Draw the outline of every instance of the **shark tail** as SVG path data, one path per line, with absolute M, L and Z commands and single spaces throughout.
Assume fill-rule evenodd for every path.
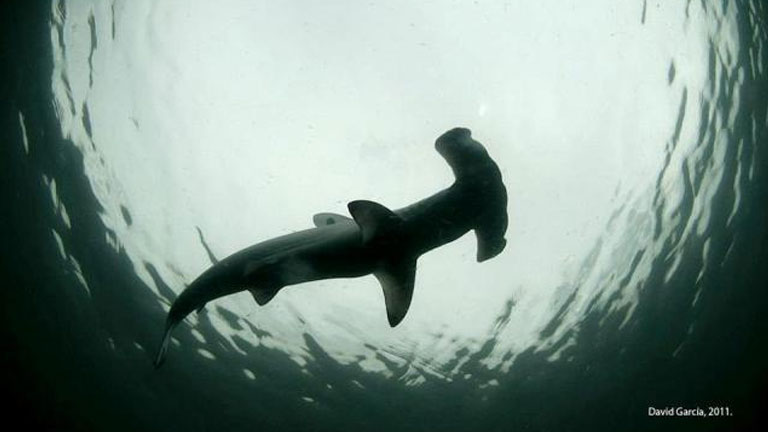
M 164 363 L 167 352 L 171 338 L 171 333 L 178 323 L 173 321 L 169 319 L 166 326 L 162 341 L 157 353 L 156 357 L 154 361 L 154 366 L 156 370 Z
M 169 347 L 172 332 L 184 319 L 188 315 L 193 311 L 197 309 L 202 309 L 206 302 L 205 298 L 201 299 L 199 291 L 206 290 L 204 286 L 197 285 L 194 283 L 183 292 L 179 296 L 172 304 L 167 316 L 163 338 L 154 362 L 155 369 L 159 368 L 163 363 Z

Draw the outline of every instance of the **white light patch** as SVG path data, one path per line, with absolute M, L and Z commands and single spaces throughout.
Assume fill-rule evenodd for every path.
M 26 126 L 23 114 L 20 110 L 18 113 L 19 123 L 25 152 L 28 156 L 29 152 L 29 143 L 27 133 Z

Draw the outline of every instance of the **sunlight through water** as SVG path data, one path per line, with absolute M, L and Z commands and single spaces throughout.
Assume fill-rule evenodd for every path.
M 40 172 L 56 222 L 47 231 L 60 264 L 75 280 L 64 294 L 93 316 L 105 358 L 118 358 L 136 390 L 173 403 L 188 428 L 248 429 L 248 425 L 278 426 L 289 409 L 309 413 L 287 421 L 293 429 L 348 430 L 374 419 L 382 425 L 410 424 L 399 430 L 426 430 L 408 420 L 434 414 L 435 430 L 466 430 L 465 425 L 517 424 L 547 431 L 579 410 L 569 403 L 587 381 L 593 392 L 582 401 L 606 400 L 613 385 L 634 380 L 658 358 L 683 362 L 694 356 L 712 309 L 739 284 L 728 275 L 741 258 L 763 186 L 766 117 L 763 6 L 758 2 L 522 2 L 329 2 L 56 0 L 50 10 L 52 104 L 58 129 L 84 181 L 76 195 L 68 181 L 52 172 Z M 381 289 L 374 277 L 329 280 L 288 287 L 260 308 L 246 292 L 215 300 L 176 329 L 164 369 L 149 372 L 168 308 L 179 293 L 212 263 L 207 248 L 219 259 L 263 240 L 311 227 L 315 212 L 347 213 L 347 202 L 366 198 L 399 209 L 452 184 L 452 172 L 434 149 L 435 138 L 454 126 L 469 127 L 499 166 L 509 194 L 507 248 L 493 260 L 476 263 L 476 241 L 471 234 L 420 257 L 412 306 L 399 327 L 388 326 Z M 24 155 L 37 153 L 24 112 L 17 112 Z M 560 415 L 529 414 L 545 398 Z M 219 424 L 193 407 L 204 405 L 229 420 Z M 331 414 L 352 401 L 361 405 L 342 419 Z M 505 407 L 511 403 L 528 414 L 523 423 Z M 661 395 L 648 386 L 637 400 Z M 607 409 L 618 417 L 623 409 L 609 400 Z M 669 390 L 670 397 L 691 398 L 684 390 Z M 222 397 L 253 403 L 235 407 Z

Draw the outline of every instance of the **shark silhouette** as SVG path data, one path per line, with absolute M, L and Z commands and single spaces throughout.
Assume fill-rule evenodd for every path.
M 507 194 L 499 168 L 480 143 L 472 139 L 470 129 L 456 128 L 441 135 L 435 142 L 435 147 L 451 167 L 456 181 L 448 188 L 402 209 L 393 211 L 376 202 L 360 200 L 350 202 L 347 207 L 352 218 L 332 213 L 321 213 L 313 216 L 314 228 L 285 235 L 250 246 L 217 262 L 204 272 L 187 287 L 173 303 L 167 317 L 164 337 L 155 361 L 156 368 L 164 361 L 172 330 L 192 311 L 199 310 L 209 301 L 248 289 L 258 305 L 265 305 L 284 287 L 310 281 L 335 278 L 352 278 L 373 274 L 382 285 L 389 324 L 393 327 L 401 322 L 409 309 L 413 292 L 417 259 L 423 254 L 459 238 L 470 230 L 474 230 L 477 238 L 477 261 L 482 262 L 498 255 L 506 246 L 505 234 L 507 227 Z

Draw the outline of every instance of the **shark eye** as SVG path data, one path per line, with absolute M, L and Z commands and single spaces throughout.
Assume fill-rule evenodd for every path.
M 335 221 L 331 218 L 327 218 L 326 220 L 326 224 L 328 225 L 335 224 Z

